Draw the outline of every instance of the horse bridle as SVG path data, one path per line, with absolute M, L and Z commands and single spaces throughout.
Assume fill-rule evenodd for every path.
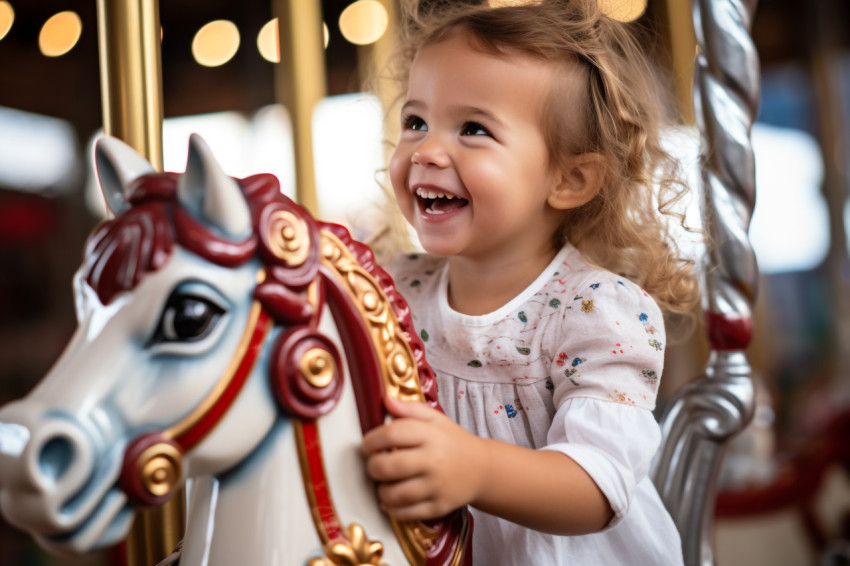
M 277 337 L 273 348 L 270 372 L 271 387 L 280 409 L 292 419 L 306 494 L 314 513 L 314 525 L 330 562 L 321 557 L 310 562 L 311 566 L 337 563 L 335 557 L 355 556 L 362 564 L 379 564 L 383 551 L 382 543 L 369 540 L 361 526 L 355 523 L 345 526 L 336 513 L 323 464 L 317 418 L 333 409 L 342 392 L 341 360 L 335 344 L 317 329 L 326 293 L 319 276 L 308 285 L 305 294 L 311 307 L 309 319 L 284 331 Z M 232 406 L 251 374 L 275 319 L 260 302 L 254 300 L 238 346 L 227 368 L 201 403 L 187 416 L 163 431 L 145 433 L 131 441 L 125 451 L 119 486 L 131 501 L 143 505 L 161 505 L 173 496 L 183 476 L 182 457 L 208 436 Z M 392 354 L 375 370 L 382 375 L 382 388 L 397 398 L 424 400 L 416 368 L 415 356 L 397 322 L 376 321 L 374 316 L 362 315 L 372 319 L 371 340 L 376 350 Z M 410 563 L 462 564 L 463 544 L 449 545 L 450 531 L 461 533 L 457 540 L 466 540 L 469 530 L 468 520 L 456 513 L 450 520 L 454 524 L 429 526 L 421 522 L 401 523 L 390 517 L 390 523 Z M 355 289 L 357 278 L 364 279 L 363 270 L 341 240 L 329 230 L 323 229 L 320 236 L 322 243 L 321 260 L 325 268 L 347 281 L 343 292 L 355 297 L 358 308 L 392 310 L 386 296 L 376 287 L 363 292 Z M 283 232 L 283 238 L 310 237 Z M 379 410 L 383 391 L 377 392 Z M 257 279 L 261 282 L 267 275 L 262 271 Z

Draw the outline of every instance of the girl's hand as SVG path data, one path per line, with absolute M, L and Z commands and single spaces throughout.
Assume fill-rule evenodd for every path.
M 369 432 L 363 437 L 362 450 L 367 455 L 366 472 L 379 483 L 377 492 L 382 508 L 398 520 L 425 520 L 441 517 L 475 499 L 481 487 L 481 479 L 487 466 L 487 454 L 486 443 L 463 429 L 444 414 L 422 403 L 400 401 L 388 396 L 384 401 L 387 409 L 396 419 Z

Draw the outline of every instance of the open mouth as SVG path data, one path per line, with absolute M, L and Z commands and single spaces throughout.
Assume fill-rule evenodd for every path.
M 421 188 L 417 188 L 415 192 L 418 198 L 421 210 L 430 215 L 441 215 L 456 211 L 466 206 L 469 202 L 468 200 L 449 193 Z

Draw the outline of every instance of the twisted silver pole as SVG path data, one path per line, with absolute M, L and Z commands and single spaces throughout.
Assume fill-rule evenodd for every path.
M 757 112 L 759 96 L 759 62 L 749 31 L 757 0 L 694 0 L 693 11 L 698 50 L 694 86 L 695 114 L 702 138 L 701 151 L 704 225 L 710 238 L 706 276 L 706 329 L 711 350 L 705 374 L 680 390 L 662 421 L 663 443 L 652 476 L 663 500 L 680 529 L 686 565 L 713 565 L 712 530 L 717 477 L 726 442 L 750 422 L 754 408 L 754 392 L 750 367 L 744 351 L 752 336 L 752 310 L 757 290 L 758 270 L 747 233 L 755 201 L 755 166 L 749 133 Z

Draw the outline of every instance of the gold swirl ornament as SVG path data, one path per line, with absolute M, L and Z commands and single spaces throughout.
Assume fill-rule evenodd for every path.
M 334 377 L 336 369 L 336 365 L 332 355 L 327 351 L 321 348 L 310 348 L 303 356 L 300 362 L 299 367 L 300 372 L 307 382 L 314 387 L 321 389 L 330 385 Z
M 172 491 L 180 480 L 182 476 L 182 455 L 175 446 L 162 442 L 152 445 L 143 451 L 137 460 L 137 472 L 145 489 L 153 495 L 159 497 Z
M 284 261 L 288 267 L 297 267 L 303 265 L 308 257 L 310 249 L 310 240 L 307 222 L 290 211 L 286 210 L 277 210 L 271 214 L 269 221 L 269 247 L 273 254 Z

